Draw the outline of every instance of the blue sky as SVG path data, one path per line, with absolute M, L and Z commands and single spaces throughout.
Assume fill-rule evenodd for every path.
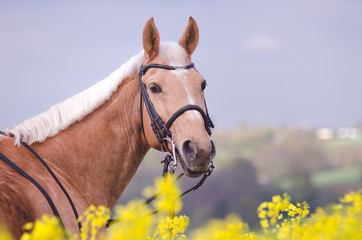
M 232 128 L 241 123 L 253 125 L 298 125 L 337 127 L 354 125 L 362 122 L 361 92 L 362 88 L 362 2 L 357 0 L 341 1 L 337 0 L 267 1 L 84 1 L 0 1 L 0 129 L 12 126 L 47 109 L 58 102 L 77 93 L 101 80 L 142 49 L 142 28 L 147 19 L 154 16 L 162 40 L 178 41 L 190 15 L 200 24 L 200 43 L 193 56 L 194 63 L 208 81 L 207 98 L 210 113 L 219 128 Z

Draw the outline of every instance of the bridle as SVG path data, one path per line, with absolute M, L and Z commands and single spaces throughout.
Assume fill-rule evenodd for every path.
M 148 144 L 144 129 L 143 114 L 142 106 L 144 100 L 151 122 L 151 126 L 161 146 L 165 145 L 169 153 L 164 152 L 165 156 L 163 172 L 163 176 L 169 172 L 174 172 L 177 166 L 177 162 L 174 142 L 173 141 L 173 135 L 170 129 L 175 120 L 180 116 L 187 111 L 194 110 L 199 111 L 204 120 L 205 128 L 209 135 L 211 135 L 211 130 L 214 126 L 209 116 L 206 105 L 206 100 L 205 102 L 206 114 L 198 105 L 187 105 L 182 107 L 175 112 L 165 124 L 157 112 L 148 95 L 145 84 L 142 82 L 142 78 L 150 68 L 158 68 L 167 70 L 188 69 L 193 68 L 194 64 L 192 63 L 188 65 L 179 67 L 157 64 L 149 64 L 145 66 L 142 66 L 139 72 L 140 90 L 140 98 L 141 126 L 143 134 Z M 64 224 L 54 203 L 43 187 L 35 180 L 8 158 L 0 152 L 0 158 L 13 168 L 20 174 L 36 186 L 46 199 L 51 208 L 53 213 L 59 220 L 64 230 Z M 73 202 L 64 187 L 50 168 L 40 156 L 28 145 L 21 140 L 21 144 L 25 147 L 38 159 L 55 181 L 67 198 L 68 201 L 71 206 L 75 218 L 78 219 L 79 216 Z M 196 185 L 183 193 L 178 197 L 181 197 L 191 191 L 195 190 L 201 186 L 209 175 L 212 173 L 214 167 L 212 162 L 211 165 L 197 185 Z M 105 226 L 108 227 L 120 221 L 116 219 L 110 219 Z M 160 195 L 157 194 L 145 201 L 146 205 L 150 203 Z M 66 239 L 70 239 L 66 231 L 63 232 Z M 78 222 L 78 227 L 80 231 L 82 227 L 80 222 Z M 0 135 L 9 136 L 3 132 L 0 131 Z M 180 174 L 177 179 L 178 179 L 184 174 Z M 157 209 L 154 213 L 158 213 Z M 170 149 L 168 146 L 169 143 Z
M 195 67 L 194 63 L 185 66 L 173 66 L 158 64 L 149 64 L 144 66 L 142 65 L 139 71 L 140 95 L 140 110 L 141 126 L 143 135 L 149 145 L 145 132 L 144 128 L 143 113 L 143 103 L 144 101 L 151 123 L 151 127 L 161 146 L 162 151 L 165 156 L 165 160 L 163 161 L 165 165 L 163 175 L 167 174 L 167 171 L 174 172 L 177 166 L 176 149 L 173 139 L 173 135 L 170 129 L 175 120 L 187 111 L 194 110 L 198 111 L 203 118 L 204 122 L 204 126 L 210 137 L 212 133 L 210 129 L 215 127 L 209 115 L 205 98 L 204 102 L 206 110 L 206 114 L 198 105 L 186 105 L 177 110 L 169 119 L 165 124 L 164 122 L 157 112 L 148 94 L 146 89 L 146 85 L 143 83 L 142 78 L 150 68 L 155 68 L 167 70 L 190 69 Z M 214 167 L 212 161 L 211 165 L 208 171 L 209 173 Z M 169 155 L 163 150 L 167 148 Z
M 148 143 L 145 133 L 144 129 L 143 116 L 143 101 L 144 101 L 147 111 L 151 121 L 151 125 L 152 129 L 158 140 L 161 145 L 167 144 L 173 136 L 170 129 L 175 120 L 180 116 L 187 111 L 194 110 L 198 111 L 202 116 L 204 120 L 204 125 L 206 130 L 209 135 L 211 135 L 211 128 L 214 128 L 214 124 L 209 116 L 205 100 L 206 114 L 198 105 L 186 105 L 177 110 L 169 119 L 165 124 L 157 112 L 151 100 L 150 99 L 146 89 L 146 85 L 142 82 L 142 78 L 150 68 L 155 68 L 167 70 L 188 69 L 194 68 L 194 64 L 192 63 L 185 66 L 173 66 L 158 64 L 150 64 L 141 67 L 139 71 L 140 93 L 140 106 L 141 124 L 143 135 Z

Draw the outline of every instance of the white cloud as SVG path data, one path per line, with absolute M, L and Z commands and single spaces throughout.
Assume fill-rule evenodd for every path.
M 243 51 L 261 53 L 274 52 L 278 50 L 279 50 L 281 45 L 279 40 L 271 35 L 260 34 L 258 35 L 254 35 L 242 40 L 241 43 L 241 50 Z

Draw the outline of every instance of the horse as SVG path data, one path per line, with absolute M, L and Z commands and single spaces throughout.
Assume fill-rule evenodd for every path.
M 29 119 L 0 135 L 0 152 L 35 180 L 45 191 L 53 202 L 66 228 L 75 233 L 79 233 L 76 218 L 67 198 L 59 186 L 36 156 L 37 155 L 47 164 L 64 188 L 73 202 L 76 211 L 82 213 L 91 205 L 113 208 L 150 148 L 172 152 L 181 166 L 185 175 L 191 177 L 199 177 L 209 169 L 216 153 L 215 146 L 208 129 L 211 121 L 208 116 L 204 95 L 206 81 L 191 62 L 191 56 L 198 44 L 199 36 L 199 27 L 191 16 L 183 33 L 178 42 L 160 42 L 160 35 L 152 17 L 144 25 L 142 41 L 143 45 L 142 51 L 131 58 L 107 77 L 89 88 L 51 107 L 46 111 Z M 20 174 L 0 157 L 0 219 L 15 238 L 19 238 L 24 231 L 22 227 L 25 223 L 34 221 L 44 214 L 54 214 L 46 199 L 35 185 Z M 162 124 L 165 119 L 170 119 L 166 124 Z M 34 152 L 29 151 L 26 146 L 30 147 Z

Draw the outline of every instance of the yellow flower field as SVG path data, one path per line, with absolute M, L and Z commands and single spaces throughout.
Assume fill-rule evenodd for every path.
M 144 239 L 148 240 L 159 239 L 192 239 L 196 240 L 207 239 L 261 239 L 283 239 L 362 239 L 362 191 L 350 192 L 340 199 L 338 203 L 332 204 L 322 208 L 318 208 L 315 213 L 309 214 L 309 206 L 306 202 L 300 203 L 292 203 L 291 197 L 287 194 L 273 196 L 271 201 L 260 203 L 256 213 L 260 219 L 261 230 L 257 232 L 251 232 L 248 226 L 239 216 L 231 214 L 223 219 L 212 219 L 203 226 L 193 231 L 186 236 L 185 231 L 189 223 L 189 217 L 177 214 L 182 206 L 182 201 L 176 197 L 180 195 L 180 190 L 171 174 L 168 178 L 155 180 L 155 185 L 144 190 L 144 195 L 148 197 L 156 193 L 160 193 L 159 198 L 146 207 L 141 199 L 131 200 L 127 205 L 117 207 L 115 213 L 120 222 L 109 228 L 106 237 L 103 227 L 110 216 L 110 210 L 102 206 L 91 206 L 79 219 L 84 225 L 80 236 L 69 233 L 69 238 L 74 240 L 83 239 Z M 22 236 L 21 240 L 48 239 L 66 239 L 55 217 L 44 216 L 34 223 L 28 223 L 23 228 L 29 231 Z M 5 229 L 0 227 L 0 239 L 12 239 Z M 158 214 L 150 214 L 157 210 Z

